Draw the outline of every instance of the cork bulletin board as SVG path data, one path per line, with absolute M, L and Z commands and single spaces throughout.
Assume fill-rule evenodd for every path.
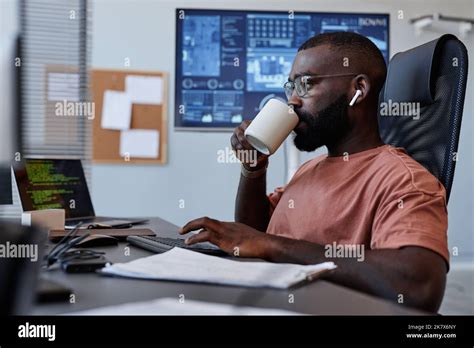
M 121 70 L 95 70 L 91 71 L 92 96 L 95 103 L 95 117 L 93 123 L 93 162 L 97 163 L 120 164 L 165 164 L 167 160 L 167 89 L 168 77 L 165 72 L 152 72 Z M 125 91 L 125 79 L 127 75 L 155 77 L 162 77 L 163 89 L 162 103 L 158 105 L 146 104 L 132 104 L 132 112 L 130 129 L 146 129 L 157 130 L 159 133 L 159 146 L 157 158 L 137 158 L 131 157 L 127 160 L 120 155 L 120 131 L 102 128 L 101 124 L 104 93 L 106 90 Z

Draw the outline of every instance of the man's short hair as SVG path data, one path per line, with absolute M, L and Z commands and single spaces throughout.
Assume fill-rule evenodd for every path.
M 374 81 L 378 90 L 382 88 L 386 75 L 386 64 L 383 56 L 381 52 L 373 42 L 365 36 L 351 32 L 333 32 L 329 33 L 324 33 L 316 35 L 307 40 L 299 47 L 298 52 L 304 50 L 323 45 L 328 45 L 337 51 L 346 55 L 349 59 L 349 65 L 351 59 L 357 59 L 368 68 L 375 72 L 375 76 L 377 77 L 377 81 Z

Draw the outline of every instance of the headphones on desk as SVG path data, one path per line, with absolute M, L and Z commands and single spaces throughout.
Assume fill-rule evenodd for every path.
M 357 99 L 361 94 L 362 96 L 362 91 L 360 90 L 356 90 L 356 92 L 351 100 L 349 104 L 349 106 L 353 106 L 355 103 Z

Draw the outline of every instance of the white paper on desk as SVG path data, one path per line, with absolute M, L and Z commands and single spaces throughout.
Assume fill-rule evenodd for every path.
M 139 104 L 162 104 L 163 88 L 163 81 L 161 77 L 142 76 L 132 75 L 127 75 L 125 79 L 125 90 L 130 97 L 132 103 Z
M 121 131 L 120 140 L 120 157 L 143 158 L 158 158 L 159 150 L 159 134 L 158 130 L 146 129 L 129 129 L 131 130 Z
M 122 130 L 126 130 L 130 128 L 132 111 L 132 104 L 128 94 L 122 91 L 106 90 L 104 93 L 101 123 L 101 127 L 105 129 Z
M 70 73 L 50 72 L 47 77 L 48 79 L 48 86 L 47 97 L 48 101 L 61 101 L 65 100 L 70 101 L 78 101 L 80 92 L 79 85 L 80 78 L 78 73 Z
M 73 315 L 200 315 L 290 315 L 301 315 L 301 313 L 277 309 L 250 307 L 245 307 L 209 302 L 189 300 L 182 302 L 177 298 L 164 298 L 154 300 L 129 303 L 119 305 L 103 307 L 94 309 L 71 313 Z
M 101 269 L 102 273 L 112 275 L 144 279 L 167 280 L 211 283 L 253 287 L 267 287 L 285 289 L 308 279 L 313 279 L 321 273 L 337 267 L 333 262 L 328 262 L 312 265 L 281 264 L 266 262 L 244 262 L 231 260 L 219 257 L 211 256 L 175 247 L 169 251 L 159 254 L 139 259 L 126 263 L 118 263 Z

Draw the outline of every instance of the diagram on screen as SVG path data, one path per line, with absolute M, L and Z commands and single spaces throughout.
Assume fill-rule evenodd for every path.
M 285 100 L 283 84 L 287 81 L 298 47 L 309 38 L 319 33 L 343 31 L 355 32 L 365 36 L 374 42 L 388 61 L 389 55 L 388 14 L 312 13 L 295 13 L 291 16 L 286 12 L 242 11 L 224 10 L 190 10 L 183 10 L 186 14 L 184 19 L 177 19 L 176 73 L 175 94 L 176 99 L 175 122 L 176 127 L 188 129 L 232 129 L 244 120 L 253 118 L 267 99 L 275 97 Z

